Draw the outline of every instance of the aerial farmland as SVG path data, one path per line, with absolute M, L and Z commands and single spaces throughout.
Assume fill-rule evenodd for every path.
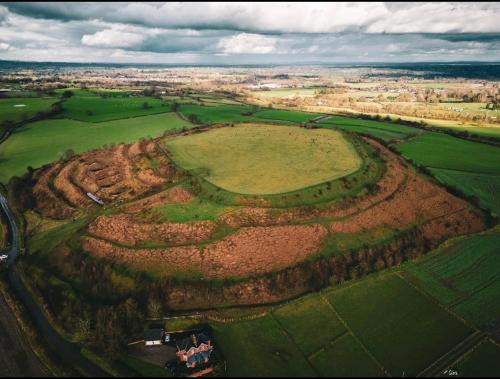
M 0 86 L 0 302 L 5 338 L 0 341 L 0 376 L 175 377 L 223 376 L 292 377 L 494 377 L 500 375 L 500 67 L 495 43 L 497 31 L 408 33 L 396 24 L 379 33 L 380 24 L 357 20 L 345 29 L 330 9 L 353 13 L 341 3 L 328 6 L 297 4 L 263 11 L 262 4 L 205 7 L 208 16 L 215 8 L 223 23 L 193 10 L 188 3 L 125 4 L 118 18 L 107 5 L 74 3 L 62 12 L 48 4 L 0 5 L 0 26 L 9 40 L 1 35 Z M 457 4 L 453 11 L 471 14 L 471 26 L 498 13 L 493 7 Z M 439 14 L 436 30 L 446 25 L 449 3 L 420 5 L 414 3 L 410 13 Z M 404 18 L 402 5 L 350 4 L 359 11 Z M 32 37 L 43 27 L 36 44 L 24 44 L 18 20 L 30 20 Z M 250 10 L 275 21 L 275 29 L 245 21 Z M 190 25 L 178 26 L 169 16 L 187 10 L 196 15 Z M 62 61 L 48 61 L 37 46 L 56 42 L 47 49 Z M 297 14 L 316 15 L 318 27 L 297 21 Z M 272 17 L 279 11 L 296 23 L 284 27 Z M 420 49 L 436 56 L 436 61 L 414 59 Z M 450 51 L 441 61 L 433 47 L 438 42 Z M 491 55 L 463 55 L 486 44 Z M 339 61 L 329 60 L 351 52 L 353 45 L 368 55 L 347 55 Z M 141 22 L 142 15 L 152 11 L 163 17 Z M 342 46 L 331 53 L 329 37 Z M 311 55 L 311 60 L 301 61 L 296 53 Z M 328 26 L 318 15 L 328 15 Z M 182 54 L 178 45 L 190 46 Z

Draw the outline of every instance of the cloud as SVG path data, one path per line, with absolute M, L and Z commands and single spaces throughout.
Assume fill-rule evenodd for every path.
M 7 43 L 1 42 L 0 43 L 0 51 L 3 50 L 11 50 L 12 48 L 12 46 Z
M 0 49 L 0 59 L 84 61 L 107 62 L 148 62 L 171 63 L 177 62 L 226 63 L 276 63 L 398 61 L 435 60 L 500 60 L 500 23 L 496 22 L 500 14 L 500 6 L 494 3 L 249 3 L 51 3 L 7 2 L 0 6 L 0 42 L 10 47 Z
M 268 54 L 276 51 L 277 38 L 255 34 L 242 33 L 233 36 L 224 38 L 220 40 L 217 46 L 223 53 L 230 54 Z
M 166 28 L 228 29 L 253 33 L 324 33 L 347 32 L 386 33 L 500 33 L 500 24 L 497 19 L 500 14 L 500 5 L 494 2 L 488 3 L 445 2 L 435 3 L 408 3 L 404 4 L 375 2 L 355 3 L 340 2 L 336 3 L 193 3 L 186 2 L 148 3 L 34 3 L 27 2 L 11 3 L 5 2 L 6 6 L 13 11 L 32 17 L 59 19 L 65 21 L 71 20 L 100 19 L 107 21 Z
M 89 46 L 100 47 L 115 47 L 124 48 L 133 46 L 138 44 L 144 41 L 147 37 L 144 35 L 116 30 L 110 29 L 106 29 L 89 35 L 89 34 L 84 35 L 81 40 L 82 44 Z

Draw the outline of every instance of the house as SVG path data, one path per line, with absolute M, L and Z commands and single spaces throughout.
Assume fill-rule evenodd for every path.
M 210 356 L 213 350 L 213 346 L 210 339 L 203 333 L 196 334 L 192 334 L 190 337 L 183 339 L 177 343 L 178 352 L 176 354 L 181 362 L 185 362 L 187 368 L 196 368 L 205 365 L 209 362 Z
M 162 345 L 162 342 L 164 334 L 164 330 L 162 329 L 151 329 L 144 332 L 144 341 L 146 346 Z

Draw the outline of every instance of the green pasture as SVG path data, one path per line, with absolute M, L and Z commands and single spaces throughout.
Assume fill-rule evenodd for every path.
M 439 169 L 431 168 L 432 174 L 442 183 L 456 188 L 465 194 L 477 198 L 481 207 L 488 209 L 494 212 L 495 214 L 500 215 L 500 175 L 496 175 L 473 173 L 444 169 Z
M 238 104 L 225 104 L 218 102 L 212 102 L 205 105 L 189 104 L 180 104 L 180 112 L 186 117 L 195 114 L 201 123 L 209 124 L 218 123 L 247 122 L 256 122 L 261 121 L 271 123 L 271 122 L 280 123 L 299 123 L 308 121 L 318 116 L 318 114 L 303 112 L 274 109 L 261 108 L 248 105 Z
M 159 99 L 140 96 L 120 97 L 116 96 L 104 98 L 96 95 L 86 96 L 74 96 L 64 101 L 63 106 L 63 114 L 66 118 L 88 122 L 100 122 L 118 119 L 170 112 L 171 110 L 171 104 Z
M 450 369 L 457 371 L 460 377 L 498 377 L 500 372 L 500 346 L 490 341 L 486 341 L 473 350 L 465 359 Z
M 421 135 L 406 142 L 396 145 L 397 149 L 406 157 L 411 159 L 418 164 L 429 167 L 465 171 L 488 174 L 500 174 L 500 147 L 464 140 L 441 133 L 429 132 Z
M 26 171 L 28 166 L 36 168 L 59 159 L 68 149 L 73 149 L 75 153 L 79 153 L 114 143 L 131 143 L 143 137 L 155 137 L 166 131 L 191 126 L 189 122 L 179 119 L 175 113 L 167 113 L 99 123 L 93 123 L 64 119 L 45 120 L 31 123 L 15 131 L 5 142 L 0 145 L 0 182 L 6 182 L 13 175 L 21 175 Z
M 308 122 L 310 120 L 320 116 L 320 114 L 311 113 L 295 111 L 284 110 L 278 109 L 270 109 L 262 108 L 256 112 L 255 112 L 254 116 L 260 119 L 269 120 L 282 121 L 286 121 L 296 123 Z
M 244 122 L 258 121 L 258 118 L 250 115 L 242 115 L 245 113 L 252 111 L 252 107 L 244 105 L 229 105 L 231 104 L 205 106 L 190 104 L 181 104 L 179 112 L 184 116 L 188 117 L 195 114 L 200 122 L 206 124 L 221 123 Z
M 311 358 L 311 362 L 318 372 L 320 376 L 325 377 L 383 377 L 384 373 L 374 360 L 370 357 L 351 334 L 346 334 L 327 346 L 318 354 Z
M 279 308 L 273 312 L 273 316 L 288 333 L 291 338 L 306 356 L 308 356 L 319 351 L 325 346 L 347 332 L 345 327 L 335 314 L 328 303 L 316 295 L 310 295 Z
M 281 376 L 288 375 L 343 376 L 384 376 L 384 368 L 392 376 L 415 376 L 472 334 L 473 330 L 441 308 L 431 299 L 394 273 L 382 273 L 326 290 L 323 294 L 311 294 L 279 306 L 263 317 L 251 320 L 226 323 L 212 322 L 215 333 L 215 338 L 228 362 L 228 375 L 233 376 Z
M 207 132 L 167 139 L 165 143 L 175 161 L 187 170 L 200 173 L 210 182 L 231 192 L 247 194 L 271 194 L 287 192 L 310 186 L 347 175 L 357 170 L 361 166 L 362 161 L 353 146 L 338 132 L 327 130 L 308 130 L 301 128 L 270 125 L 246 125 L 229 128 L 214 129 Z
M 216 221 L 221 214 L 230 210 L 231 208 L 220 204 L 203 199 L 196 198 L 186 203 L 170 204 L 155 206 L 152 211 L 153 216 L 160 222 L 165 222 L 182 223 L 209 220 Z
M 471 334 L 472 330 L 456 319 L 395 274 L 383 274 L 368 277 L 353 284 L 333 289 L 325 295 L 339 314 L 349 326 L 352 331 L 373 355 L 393 376 L 415 376 L 444 354 Z
M 297 346 L 288 337 L 275 319 L 271 316 L 266 316 L 255 320 L 230 323 L 211 323 L 214 333 L 214 338 L 225 357 L 229 376 L 290 376 L 295 377 L 316 376 L 310 365 Z
M 443 246 L 421 258 L 415 261 L 407 263 L 404 267 L 405 275 L 418 286 L 424 289 L 445 306 L 480 327 L 485 326 L 497 320 L 500 313 L 500 261 L 499 257 L 500 235 L 498 229 L 488 233 L 467 237 L 462 237 L 448 242 Z
M 28 119 L 34 116 L 39 112 L 50 110 L 52 104 L 53 104 L 59 100 L 55 98 L 34 98 L 31 97 L 27 98 L 6 98 L 0 99 L 0 125 L 2 122 L 9 121 L 16 123 Z
M 340 116 L 332 116 L 327 119 L 321 120 L 317 123 L 322 127 L 332 127 L 351 132 L 355 132 L 369 135 L 389 142 L 389 141 L 402 140 L 410 137 L 419 135 L 424 132 L 420 129 L 388 122 L 367 120 Z

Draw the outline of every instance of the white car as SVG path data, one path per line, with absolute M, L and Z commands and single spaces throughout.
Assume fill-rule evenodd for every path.
M 5 254 L 1 254 L 0 257 L 0 262 L 4 262 L 7 261 L 8 257 L 9 256 Z

